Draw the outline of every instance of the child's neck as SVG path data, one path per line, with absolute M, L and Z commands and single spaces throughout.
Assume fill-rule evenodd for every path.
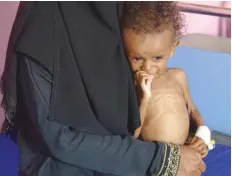
M 165 68 L 161 70 L 157 73 L 153 75 L 155 80 L 156 79 L 157 79 L 161 76 L 167 72 L 167 68 Z

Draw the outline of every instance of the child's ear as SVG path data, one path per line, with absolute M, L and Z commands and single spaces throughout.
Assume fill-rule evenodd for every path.
M 170 55 L 171 58 L 173 56 L 177 46 L 179 45 L 180 41 L 181 40 L 175 40 L 172 47 Z

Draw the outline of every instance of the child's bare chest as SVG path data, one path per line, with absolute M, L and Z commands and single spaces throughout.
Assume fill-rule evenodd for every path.
M 152 82 L 152 88 L 151 86 L 152 95 L 154 96 L 160 94 L 168 94 L 183 95 L 181 86 L 175 78 L 169 74 L 165 74 Z
M 178 115 L 179 113 L 182 114 L 182 113 L 186 114 L 186 103 L 184 99 L 183 91 L 181 85 L 174 79 L 170 76 L 169 75 L 167 76 L 165 75 L 159 79 L 155 80 L 152 85 L 152 96 L 151 96 L 147 111 L 148 115 L 153 116 L 153 117 L 157 115 L 157 113 L 160 114 L 174 113 Z

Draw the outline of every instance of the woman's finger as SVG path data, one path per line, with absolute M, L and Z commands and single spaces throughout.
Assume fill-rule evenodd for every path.
M 198 138 L 197 137 L 197 141 L 191 144 L 190 147 L 194 149 L 198 148 L 202 143 L 204 143 L 202 139 Z
M 188 176 L 201 176 L 202 172 L 199 170 L 197 171 L 196 171 L 192 173 L 190 173 L 192 174 Z
M 201 153 L 202 157 L 203 158 L 207 156 L 209 151 L 208 147 L 205 145 L 204 148 Z
M 202 158 L 204 158 L 208 155 L 208 151 L 206 151 L 206 152 L 202 154 Z
M 205 145 L 206 144 L 202 143 L 197 147 L 197 152 L 198 150 L 201 154 L 205 149 Z
M 199 164 L 199 168 L 200 172 L 204 172 L 206 170 L 206 166 L 203 160 L 201 159 L 200 163 Z
M 199 137 L 194 136 L 190 142 L 190 144 L 192 144 L 196 142 L 198 138 Z

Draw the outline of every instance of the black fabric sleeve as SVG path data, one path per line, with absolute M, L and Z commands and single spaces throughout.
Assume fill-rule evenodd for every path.
M 68 127 L 57 122 L 48 120 L 50 95 L 51 95 L 52 81 L 52 75 L 33 60 L 28 58 L 26 57 L 20 60 L 19 65 L 19 82 L 24 100 L 26 110 L 34 124 L 38 133 L 42 136 L 52 156 L 56 159 L 68 164 L 99 172 L 122 176 L 137 176 L 157 174 L 163 174 L 170 166 L 169 157 L 178 155 L 172 155 L 172 149 L 176 149 L 165 143 L 151 142 L 144 142 L 129 136 L 105 136 L 89 134 L 81 131 L 75 132 Z M 175 167 L 179 167 L 177 163 Z

